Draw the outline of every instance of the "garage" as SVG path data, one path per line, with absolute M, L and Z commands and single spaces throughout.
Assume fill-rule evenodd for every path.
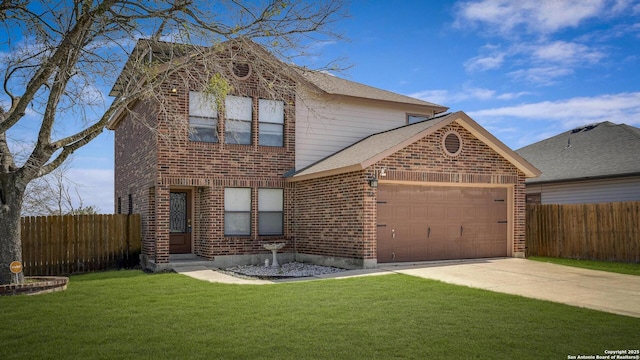
M 380 184 L 378 189 L 377 212 L 377 263 L 455 259 L 501 257 L 508 256 L 507 187 L 475 187 L 429 186 L 397 184 Z

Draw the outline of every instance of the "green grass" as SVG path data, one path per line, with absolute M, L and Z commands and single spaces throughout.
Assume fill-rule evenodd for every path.
M 602 354 L 605 349 L 637 349 L 640 319 L 464 287 L 398 274 L 378 276 L 257 286 L 213 284 L 170 273 L 150 275 L 137 271 L 112 271 L 71 277 L 67 291 L 43 295 L 0 298 L 0 359 L 441 359 L 566 359 L 569 354 Z
M 543 262 L 547 262 L 561 265 L 577 267 L 595 270 L 605 271 L 640 276 L 640 264 L 636 263 L 607 262 L 603 261 L 583 260 L 535 256 L 531 256 L 527 259 Z

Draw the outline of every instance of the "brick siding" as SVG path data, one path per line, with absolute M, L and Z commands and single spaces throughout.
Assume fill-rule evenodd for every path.
M 195 142 L 189 140 L 189 124 L 188 113 L 189 90 L 197 90 L 199 85 L 195 82 L 178 88 L 177 93 L 164 97 L 164 106 L 139 105 L 133 110 L 139 118 L 129 116 L 121 121 L 116 130 L 116 199 L 121 196 L 123 209 L 127 208 L 126 198 L 130 190 L 133 195 L 133 212 L 143 214 L 143 255 L 159 264 L 169 262 L 169 194 L 172 189 L 192 189 L 194 210 L 192 222 L 193 253 L 213 260 L 214 256 L 268 253 L 261 245 L 271 241 L 291 238 L 291 226 L 292 186 L 285 182 L 284 174 L 294 168 L 295 134 L 295 98 L 292 89 L 278 93 L 259 90 L 257 73 L 257 71 L 229 94 L 253 98 L 252 145 L 224 144 L 224 113 L 219 117 L 218 128 L 219 143 Z M 225 237 L 224 232 L 224 187 L 248 187 L 252 189 L 252 234 L 246 237 Z M 257 231 L 258 188 L 285 188 L 284 232 L 282 236 L 258 236 Z M 258 146 L 258 98 L 272 99 L 275 95 L 285 102 L 284 147 Z M 171 87 L 184 83 L 182 74 L 176 73 L 158 90 L 170 94 Z M 284 251 L 292 251 L 293 240 L 288 240 Z M 159 112 L 160 107 L 166 110 Z
M 142 254 L 158 264 L 169 262 L 169 198 L 171 189 L 191 189 L 193 206 L 192 231 L 193 253 L 209 259 L 217 256 L 268 253 L 262 246 L 266 242 L 286 241 L 284 252 L 363 260 L 376 259 L 377 214 L 376 201 L 377 190 L 370 187 L 367 180 L 376 172 L 373 167 L 360 171 L 297 182 L 287 182 L 284 176 L 295 167 L 295 96 L 292 88 L 279 92 L 267 91 L 259 86 L 258 72 L 253 72 L 250 77 L 235 87 L 231 94 L 253 98 L 252 145 L 224 144 L 224 113 L 218 118 L 218 143 L 195 142 L 189 140 L 189 90 L 197 90 L 201 84 L 182 80 L 190 77 L 173 74 L 158 91 L 170 94 L 170 88 L 179 84 L 177 93 L 165 96 L 164 113 L 157 104 L 139 102 L 131 111 L 137 116 L 128 115 L 119 124 L 115 132 L 115 199 L 120 198 L 123 211 L 130 206 L 128 200 L 131 193 L 133 212 L 142 214 L 143 235 Z M 403 181 L 437 183 L 456 185 L 461 183 L 478 184 L 513 185 L 515 195 L 514 239 L 513 252 L 525 252 L 525 221 L 524 174 L 461 126 L 454 123 L 416 142 L 375 164 L 375 168 L 386 167 L 388 175 L 380 181 Z M 251 187 L 251 236 L 233 237 L 224 235 L 224 191 L 226 187 Z M 259 146 L 258 141 L 258 98 L 271 99 L 275 96 L 285 102 L 284 147 Z M 284 234 L 280 236 L 258 236 L 258 188 L 284 188 Z M 442 136 L 451 129 L 461 134 L 463 150 L 458 156 L 451 157 L 442 150 Z
M 115 148 L 114 191 L 116 211 L 118 211 L 118 198 L 121 203 L 120 210 L 126 213 L 131 206 L 133 213 L 141 214 L 142 232 L 142 253 L 155 256 L 156 247 L 155 242 L 155 233 L 154 198 L 150 198 L 148 189 L 153 187 L 155 182 L 156 154 L 157 145 L 155 131 L 147 120 L 154 118 L 153 107 L 144 102 L 139 102 L 132 109 L 132 113 L 137 115 L 135 121 L 130 113 L 121 122 L 115 134 Z M 128 203 L 131 197 L 132 203 Z
M 378 168 L 387 167 L 387 176 L 381 180 L 422 181 L 456 184 L 489 184 L 502 185 L 506 184 L 514 186 L 514 237 L 513 252 L 525 252 L 525 194 L 524 187 L 525 175 L 512 164 L 456 122 L 392 155 L 376 164 Z M 442 140 L 447 131 L 456 131 L 462 138 L 462 151 L 458 156 L 452 157 L 445 153 L 442 147 Z M 369 169 L 372 174 L 374 169 Z
M 366 170 L 297 182 L 295 191 L 296 197 L 295 213 L 296 217 L 296 251 L 303 253 L 331 257 L 349 257 L 359 259 L 369 259 L 376 258 L 376 231 L 377 211 L 376 200 L 377 190 L 370 188 L 367 180 L 374 175 L 376 169 L 386 167 L 387 177 L 380 177 L 380 181 L 396 181 L 440 183 L 444 185 L 454 185 L 463 183 L 478 184 L 513 185 L 515 198 L 514 235 L 513 252 L 524 252 L 525 244 L 524 174 L 495 151 L 476 138 L 460 125 L 454 123 L 416 142 L 380 161 Z M 463 148 L 460 154 L 454 157 L 448 156 L 442 149 L 442 137 L 450 130 L 458 131 L 462 139 Z
M 296 183 L 295 194 L 295 219 L 296 251 L 305 254 L 358 259 L 375 258 L 375 251 L 365 251 L 366 247 L 371 245 L 371 230 L 367 227 L 375 226 L 375 220 L 371 215 L 371 210 L 375 211 L 375 202 L 365 178 L 366 174 L 359 171 L 306 181 Z

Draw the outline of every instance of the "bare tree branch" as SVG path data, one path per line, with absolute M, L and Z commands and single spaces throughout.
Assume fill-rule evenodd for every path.
M 226 90 L 218 94 L 225 97 L 229 89 L 242 90 L 243 84 L 228 76 L 234 62 L 252 62 L 261 85 L 275 94 L 292 94 L 295 90 L 290 79 L 296 75 L 282 65 L 301 55 L 317 39 L 338 39 L 331 26 L 334 21 L 343 17 L 341 0 L 267 0 L 263 1 L 217 0 L 73 0 L 56 2 L 29 0 L 0 0 L 0 24 L 7 29 L 7 37 L 0 40 L 0 68 L 4 96 L 0 106 L 0 263 L 9 258 L 20 258 L 19 218 L 27 186 L 40 177 L 52 174 L 77 150 L 97 137 L 116 115 L 130 116 L 156 132 L 162 141 L 172 141 L 189 129 L 188 121 L 172 106 L 167 85 L 177 84 L 185 88 L 209 91 L 216 86 Z M 138 102 L 151 105 L 158 120 L 154 123 L 137 117 L 128 110 Z M 18 148 L 7 132 L 28 129 L 27 141 Z M 57 196 L 68 203 L 74 191 L 58 189 Z M 0 269 L 0 284 L 9 281 L 5 270 Z M 105 93 L 109 86 L 114 100 L 107 99 Z

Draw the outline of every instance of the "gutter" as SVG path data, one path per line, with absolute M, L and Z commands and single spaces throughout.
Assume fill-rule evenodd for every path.
M 595 176 L 591 176 L 575 178 L 569 178 L 552 180 L 542 181 L 525 181 L 525 185 L 540 185 L 562 183 L 576 181 L 601 180 L 607 179 L 624 178 L 640 176 L 640 172 L 636 172 L 632 173 L 614 174 Z

